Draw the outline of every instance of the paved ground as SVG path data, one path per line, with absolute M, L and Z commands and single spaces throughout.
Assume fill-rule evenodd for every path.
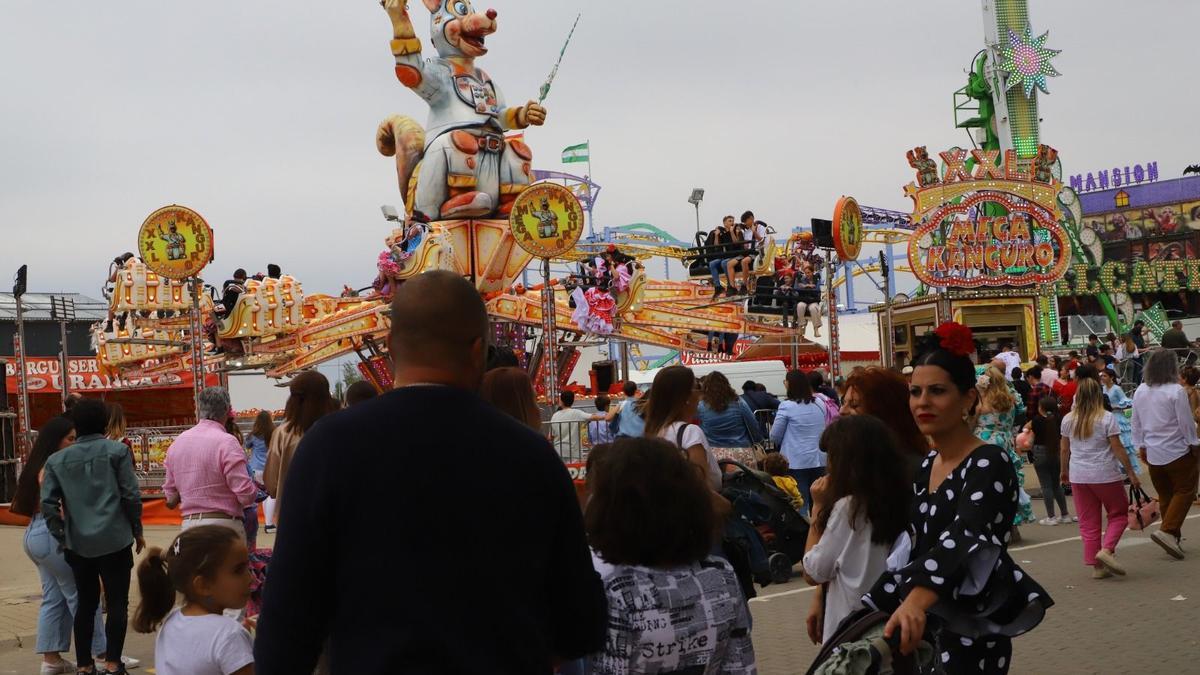
M 1194 556 L 1175 562 L 1141 533 L 1127 532 L 1118 553 L 1130 571 L 1128 577 L 1094 581 L 1082 563 L 1077 529 L 1066 526 L 1023 526 L 1023 541 L 1010 549 L 1014 558 L 1047 589 L 1056 601 L 1040 628 L 1015 642 L 1012 673 L 1119 674 L 1174 673 L 1197 672 L 1200 653 L 1200 550 L 1193 545 Z M 21 529 L 0 527 L 0 675 L 36 673 L 37 657 L 32 650 L 40 588 L 35 570 L 21 550 Z M 766 588 L 750 604 L 755 619 L 754 638 L 761 672 L 767 675 L 803 673 L 817 651 L 804 634 L 804 620 L 813 595 L 801 580 Z M 154 637 L 131 633 L 126 652 L 152 666 Z M 165 545 L 175 533 L 175 528 L 157 527 L 148 530 L 150 544 Z M 1193 542 L 1200 539 L 1200 509 L 1195 509 L 1184 529 L 1193 533 Z M 260 537 L 260 545 L 271 546 L 271 537 Z

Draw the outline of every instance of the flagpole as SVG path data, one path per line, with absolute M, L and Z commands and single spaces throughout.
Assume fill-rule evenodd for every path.
M 587 175 L 588 204 L 589 238 L 595 239 L 593 206 L 594 202 L 591 188 L 591 184 L 594 182 L 592 174 L 592 169 L 590 159 L 590 139 L 587 139 L 588 158 L 587 163 L 588 168 Z

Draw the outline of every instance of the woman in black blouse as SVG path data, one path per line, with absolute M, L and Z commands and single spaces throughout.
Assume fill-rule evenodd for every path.
M 975 438 L 969 421 L 978 400 L 975 372 L 968 355 L 975 349 L 969 328 L 948 322 L 929 335 L 925 353 L 916 362 L 910 390 L 910 407 L 920 430 L 930 438 L 933 448 L 916 475 L 910 517 L 911 550 L 905 567 L 885 573 L 863 600 L 880 610 L 892 613 L 884 632 L 887 637 L 900 636 L 902 653 L 910 653 L 925 635 L 927 618 L 935 634 L 938 658 L 947 673 L 1008 673 L 1012 650 L 1011 638 L 1035 627 L 1053 602 L 1045 591 L 1013 563 L 1006 550 L 1018 501 L 1017 476 L 1006 451 Z

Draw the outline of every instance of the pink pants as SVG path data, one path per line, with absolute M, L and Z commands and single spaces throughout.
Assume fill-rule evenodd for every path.
M 1088 566 L 1096 565 L 1096 555 L 1101 548 L 1107 549 L 1114 552 L 1127 525 L 1129 501 L 1123 482 L 1118 481 L 1109 483 L 1095 484 L 1072 483 L 1073 496 L 1084 550 L 1084 563 Z M 1102 543 L 1101 538 L 1102 510 L 1107 516 L 1107 525 L 1104 529 Z

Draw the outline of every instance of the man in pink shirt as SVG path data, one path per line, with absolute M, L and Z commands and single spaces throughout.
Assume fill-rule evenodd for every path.
M 199 397 L 199 423 L 177 437 L 168 450 L 165 461 L 166 474 L 163 489 L 168 508 L 182 508 L 183 530 L 202 525 L 218 525 L 231 528 L 245 536 L 242 516 L 244 509 L 255 503 L 256 489 L 248 473 L 245 453 L 236 439 L 225 430 L 224 423 L 232 409 L 228 392 L 219 386 L 203 389 Z

